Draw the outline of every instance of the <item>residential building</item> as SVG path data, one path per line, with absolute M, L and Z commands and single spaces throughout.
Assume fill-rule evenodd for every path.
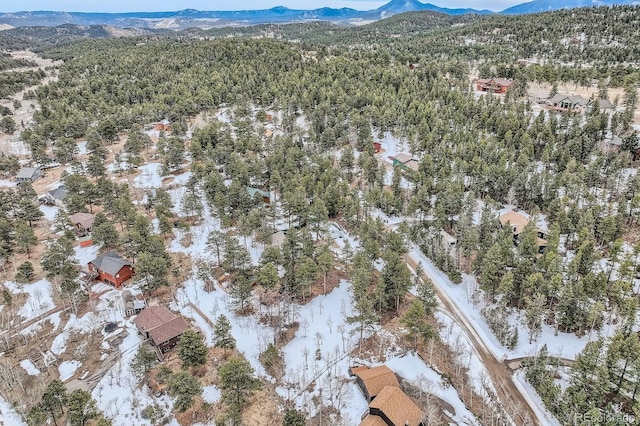
M 478 79 L 476 83 L 476 87 L 477 91 L 494 93 L 499 94 L 504 94 L 512 87 L 514 83 L 512 79 L 498 78 L 492 78 L 488 79 Z
M 271 198 L 270 199 L 270 194 L 269 192 L 258 189 L 259 188 L 248 187 L 247 192 L 251 198 L 253 198 L 257 196 L 261 197 L 263 202 L 266 204 L 270 204 Z
M 139 333 L 161 352 L 165 353 L 176 345 L 182 335 L 189 327 L 185 320 L 180 316 L 173 313 L 165 307 L 161 306 L 149 306 L 142 310 L 133 321 Z
M 562 112 L 566 111 L 575 112 L 581 112 L 589 105 L 589 100 L 584 98 L 579 95 L 567 95 L 558 93 L 544 102 L 547 109 L 554 110 Z
M 503 228 L 510 227 L 513 233 L 514 244 L 517 245 L 519 236 L 530 221 L 529 216 L 521 212 L 518 212 L 511 210 L 499 216 L 499 222 Z M 538 249 L 540 254 L 544 253 L 547 245 L 546 232 L 539 227 L 536 228 Z
M 77 235 L 83 236 L 91 232 L 92 226 L 95 219 L 95 215 L 89 213 L 79 212 L 70 216 L 69 218 L 73 226 L 75 231 Z
M 36 181 L 41 175 L 41 169 L 38 167 L 22 167 L 18 172 L 16 176 L 16 182 L 20 183 L 27 182 L 31 183 Z
M 364 366 L 360 366 L 349 369 L 350 376 L 355 376 L 358 384 L 369 404 L 369 408 L 365 413 L 359 426 L 425 426 L 425 415 L 418 405 L 402 391 L 394 372 L 386 366 L 381 366 L 371 368 Z
M 110 252 L 100 256 L 88 263 L 88 269 L 95 279 L 114 286 L 119 289 L 122 285 L 122 284 L 132 277 L 134 273 L 134 269 L 132 263 L 124 259 L 114 252 Z

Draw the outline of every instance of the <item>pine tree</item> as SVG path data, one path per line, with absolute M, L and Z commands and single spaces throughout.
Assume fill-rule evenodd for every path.
M 202 386 L 198 379 L 194 377 L 187 371 L 182 370 L 176 373 L 171 373 L 167 379 L 168 388 L 166 393 L 175 398 L 174 408 L 179 412 L 183 412 L 190 408 L 194 403 L 194 397 L 198 396 L 202 394 Z
M 69 395 L 67 403 L 68 410 L 67 411 L 67 419 L 71 426 L 85 426 L 90 421 L 99 417 L 100 413 L 97 407 L 96 401 L 92 398 L 90 393 L 83 390 L 77 389 L 72 392 Z
M 196 367 L 205 364 L 208 351 L 201 335 L 193 330 L 187 329 L 182 335 L 177 345 L 177 356 L 181 359 L 183 368 Z
M 64 383 L 57 379 L 54 379 L 47 387 L 42 397 L 41 405 L 42 409 L 53 421 L 55 426 L 57 426 L 57 419 L 63 414 L 65 406 L 67 405 L 68 397 L 67 391 Z
M 19 252 L 26 253 L 29 259 L 30 257 L 30 252 L 32 247 L 37 246 L 38 240 L 32 228 L 28 224 L 27 222 L 21 221 L 17 221 L 15 227 L 15 234 L 14 238 Z
M 235 349 L 236 346 L 236 342 L 231 332 L 231 325 L 229 321 L 226 316 L 222 314 L 218 318 L 215 325 L 214 330 L 214 343 L 213 341 L 215 347 L 220 347 L 224 349 L 224 355 L 226 356 L 227 349 Z
M 35 275 L 34 269 L 32 263 L 27 261 L 21 264 L 18 268 L 18 271 L 15 278 L 16 282 L 24 284 L 31 282 L 31 281 Z
M 253 286 L 245 274 L 241 273 L 234 277 L 229 286 L 229 294 L 235 309 L 241 313 L 245 313 L 249 305 L 249 301 L 252 294 Z
M 260 389 L 260 383 L 258 379 L 254 377 L 254 371 L 248 361 L 240 357 L 232 357 L 218 369 L 218 376 L 220 380 L 219 386 L 222 394 L 222 401 L 228 405 L 230 410 L 235 416 L 231 417 L 238 417 L 245 403 L 255 390 Z
M 289 408 L 285 413 L 284 419 L 282 425 L 283 426 L 306 426 L 306 420 L 303 414 L 293 408 Z
M 364 336 L 364 331 L 373 326 L 377 320 L 377 316 L 374 307 L 374 300 L 370 297 L 369 292 L 373 276 L 373 269 L 364 252 L 359 252 L 354 258 L 353 267 L 351 273 L 351 280 L 352 300 L 355 312 L 355 315 L 347 318 L 347 323 L 358 323 L 359 339 L 359 347 L 361 351 Z
M 157 354 L 146 344 L 142 344 L 137 351 L 135 356 L 131 362 L 131 369 L 133 373 L 141 379 L 147 377 L 147 375 L 151 370 L 158 362 Z
M 427 313 L 422 302 L 418 299 L 414 299 L 407 310 L 402 317 L 401 323 L 407 328 L 409 336 L 413 341 L 414 348 L 417 348 L 418 340 L 426 341 L 434 338 L 436 334 L 432 327 L 426 321 L 427 317 Z

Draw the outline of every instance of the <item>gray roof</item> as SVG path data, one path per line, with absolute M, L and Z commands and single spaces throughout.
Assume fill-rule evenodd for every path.
M 67 197 L 68 193 L 64 185 L 59 187 L 53 190 L 48 191 L 48 194 L 53 198 L 62 201 Z
M 38 168 L 30 167 L 23 167 L 25 168 L 21 168 L 16 176 L 17 179 L 31 179 L 34 177 L 38 170 Z
M 558 93 L 548 100 L 552 103 L 558 103 L 566 100 L 575 105 L 586 105 L 589 101 L 583 97 L 579 95 L 574 95 L 572 96 Z
M 117 254 L 113 252 L 110 252 L 98 257 L 90 262 L 95 268 L 113 276 L 114 276 L 121 270 L 123 266 L 132 266 L 132 263 L 122 258 Z

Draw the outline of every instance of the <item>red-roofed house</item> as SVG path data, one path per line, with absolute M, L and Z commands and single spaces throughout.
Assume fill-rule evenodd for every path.
M 513 80 L 509 79 L 499 78 L 493 78 L 489 79 L 477 79 L 477 91 L 488 92 L 500 94 L 504 94 L 511 88 L 513 84 Z

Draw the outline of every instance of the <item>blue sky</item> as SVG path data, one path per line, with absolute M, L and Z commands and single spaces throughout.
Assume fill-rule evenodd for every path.
M 72 11 L 85 12 L 117 12 L 150 11 L 171 11 L 189 8 L 204 10 L 231 10 L 254 9 L 266 9 L 276 6 L 284 6 L 296 9 L 312 9 L 326 6 L 335 8 L 348 7 L 361 10 L 375 9 L 389 1 L 369 0 L 237 0 L 233 1 L 219 0 L 89 0 L 22 0 L 16 1 L 0 0 L 0 12 L 8 12 L 38 10 Z M 528 0 L 419 0 L 425 3 L 430 2 L 439 6 L 453 8 L 466 7 L 499 11 L 513 5 L 522 3 Z

